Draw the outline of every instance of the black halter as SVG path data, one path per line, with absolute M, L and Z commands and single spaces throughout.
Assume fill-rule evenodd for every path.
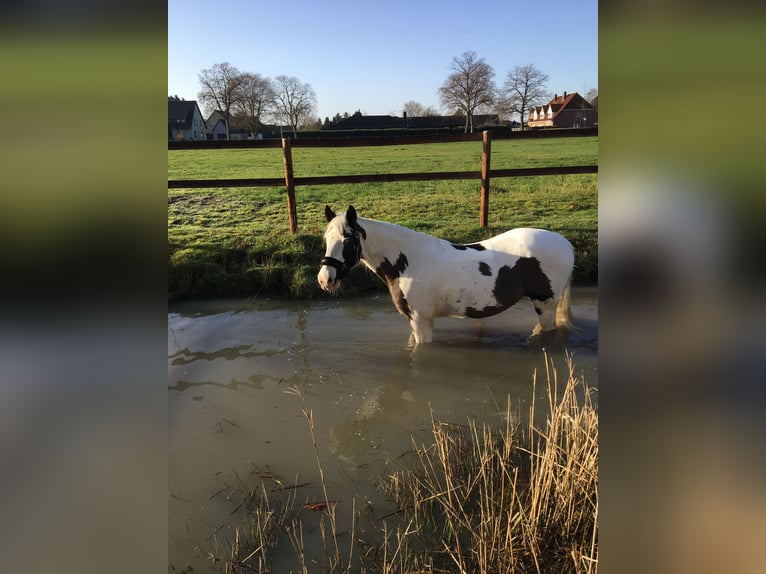
M 346 277 L 351 268 L 359 262 L 362 250 L 359 233 L 355 230 L 350 233 L 344 233 L 343 248 L 343 262 L 333 257 L 323 257 L 320 262 L 320 266 L 330 266 L 336 269 L 336 282 Z

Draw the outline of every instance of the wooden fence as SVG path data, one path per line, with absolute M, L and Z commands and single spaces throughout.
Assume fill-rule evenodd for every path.
M 456 137 L 452 136 L 414 140 L 399 138 L 383 141 L 376 139 L 335 140 L 329 139 L 320 141 L 281 139 L 283 153 L 285 178 L 255 178 L 168 180 L 168 189 L 189 188 L 237 187 L 277 187 L 282 186 L 286 187 L 290 233 L 295 234 L 298 230 L 295 191 L 295 186 L 312 185 L 330 185 L 381 182 L 480 179 L 481 183 L 480 208 L 480 225 L 485 228 L 488 223 L 490 181 L 492 177 L 512 177 L 598 173 L 598 165 L 525 168 L 490 170 L 492 132 L 485 131 L 480 134 Z M 292 149 L 293 145 L 311 147 L 326 147 L 407 144 L 424 143 L 441 143 L 447 141 L 476 141 L 480 135 L 482 143 L 482 153 L 481 170 L 457 172 L 431 172 L 295 177 L 292 159 Z M 227 147 L 275 147 L 278 143 L 257 144 L 248 142 L 235 142 L 241 145 Z M 190 149 L 196 146 L 169 145 L 169 149 Z

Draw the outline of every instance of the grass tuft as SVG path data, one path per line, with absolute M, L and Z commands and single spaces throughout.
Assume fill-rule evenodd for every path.
M 213 561 L 223 565 L 227 574 L 238 572 L 270 572 L 274 548 L 281 542 L 292 551 L 302 573 L 312 571 L 313 564 L 321 564 L 323 572 L 393 574 L 570 572 L 588 574 L 598 573 L 598 419 L 592 396 L 596 391 L 575 375 L 570 356 L 566 381 L 561 386 L 550 358 L 546 360 L 546 405 L 535 404 L 537 374 L 533 379 L 533 395 L 528 424 L 520 426 L 509 395 L 500 429 L 470 420 L 464 426 L 431 419 L 432 440 L 414 446 L 409 456 L 396 459 L 400 467 L 382 480 L 378 503 L 365 502 L 364 506 L 384 508 L 392 500 L 396 509 L 376 518 L 370 526 L 358 527 L 359 513 L 355 502 L 351 503 L 351 531 L 337 531 L 337 508 L 326 483 L 315 435 L 313 414 L 297 387 L 289 390 L 299 398 L 314 450 L 322 488 L 322 499 L 312 504 L 296 505 L 296 490 L 308 483 L 287 485 L 271 471 L 255 473 L 260 482 L 251 486 L 239 477 L 228 498 L 238 504 L 234 511 L 244 508 L 245 522 L 235 528 L 233 540 L 217 541 Z M 310 511 L 321 511 L 318 525 L 312 516 Z M 279 488 L 266 489 L 265 482 L 276 484 Z M 317 557 L 316 546 L 324 549 Z
M 534 426 L 534 400 L 529 423 L 523 433 L 513 427 L 510 399 L 506 408 L 506 427 L 497 431 L 469 420 L 468 426 L 451 425 L 432 420 L 433 443 L 413 446 L 414 455 L 411 464 L 388 477 L 383 486 L 386 495 L 394 499 L 400 511 L 395 517 L 395 525 L 386 525 L 386 533 L 394 528 L 394 534 L 385 536 L 380 551 L 380 572 L 414 573 L 424 571 L 407 564 L 429 565 L 429 572 L 560 572 L 595 573 L 598 565 L 597 523 L 598 511 L 598 418 L 591 400 L 592 389 L 575 376 L 570 358 L 568 379 L 559 398 L 555 372 L 549 371 L 547 390 L 550 410 L 544 427 Z

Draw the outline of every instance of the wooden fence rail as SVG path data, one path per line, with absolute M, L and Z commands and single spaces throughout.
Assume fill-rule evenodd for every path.
M 168 180 L 168 189 L 191 188 L 196 189 L 222 187 L 285 187 L 287 192 L 289 225 L 291 234 L 297 233 L 297 214 L 295 196 L 295 187 L 306 185 L 328 185 L 387 182 L 479 179 L 481 183 L 480 218 L 482 227 L 487 227 L 488 220 L 490 180 L 494 177 L 515 177 L 598 173 L 598 165 L 547 167 L 500 169 L 496 170 L 490 169 L 491 157 L 491 132 L 485 131 L 482 135 L 482 162 L 480 171 L 396 173 L 390 174 L 373 174 L 295 177 L 293 171 L 291 139 L 282 138 L 285 178 L 190 179 L 184 180 Z M 322 147 L 335 147 L 336 142 L 328 139 Z M 400 145 L 407 142 L 397 141 Z M 349 145 L 346 140 L 342 145 Z
M 481 179 L 482 171 L 449 172 L 429 172 L 382 174 L 368 174 L 350 175 L 293 177 L 295 186 L 314 185 L 329 185 L 386 182 Z M 168 189 L 192 188 L 196 189 L 222 187 L 281 187 L 285 185 L 285 177 L 276 178 L 257 178 L 168 180 Z M 598 166 L 594 165 L 579 166 L 519 168 L 489 170 L 490 177 L 513 177 L 555 175 L 585 174 L 598 172 Z

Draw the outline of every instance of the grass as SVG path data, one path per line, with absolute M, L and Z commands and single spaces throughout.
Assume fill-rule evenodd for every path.
M 351 529 L 340 533 L 336 528 L 336 506 L 329 496 L 315 440 L 313 417 L 298 389 L 290 390 L 299 397 L 313 443 L 323 491 L 323 501 L 314 505 L 296 505 L 296 488 L 287 487 L 270 472 L 259 474 L 261 482 L 247 485 L 238 475 L 237 495 L 228 498 L 240 501 L 235 510 L 244 508 L 245 522 L 234 529 L 234 540 L 217 538 L 213 560 L 222 565 L 226 572 L 270 572 L 272 557 L 280 545 L 292 552 L 301 572 L 313 571 L 311 565 L 321 564 L 321 572 L 344 574 L 351 572 L 395 574 L 567 572 L 596 574 L 598 570 L 598 416 L 591 397 L 595 390 L 575 376 L 571 357 L 567 379 L 561 387 L 551 362 L 546 364 L 547 401 L 543 425 L 534 423 L 541 407 L 535 404 L 534 384 L 528 424 L 521 428 L 514 423 L 508 396 L 504 424 L 498 429 L 469 420 L 467 426 L 432 420 L 432 441 L 415 445 L 408 459 L 398 457 L 400 468 L 382 479 L 377 509 L 393 499 L 395 510 L 374 518 L 371 524 L 360 528 L 356 501 L 351 502 Z M 265 486 L 263 480 L 281 485 L 279 497 Z M 319 526 L 307 513 L 320 510 Z
M 590 398 L 590 390 L 584 387 L 581 401 L 577 391 L 583 384 L 574 377 L 570 361 L 570 373 L 561 397 L 557 399 L 557 383 L 555 371 L 548 379 L 549 416 L 543 429 L 531 423 L 521 436 L 512 428 L 510 398 L 506 410 L 506 427 L 498 432 L 469 420 L 468 427 L 432 422 L 433 444 L 415 446 L 413 463 L 390 477 L 384 484 L 386 493 L 394 498 L 403 512 L 398 519 L 394 559 L 385 564 L 384 572 L 576 572 L 589 573 L 597 570 L 598 557 L 597 534 L 598 503 L 597 480 L 598 462 L 597 415 Z M 529 420 L 534 421 L 534 400 Z
M 370 147 L 292 147 L 295 176 L 350 175 L 366 173 L 391 173 L 480 170 L 481 142 L 454 142 L 448 143 Z M 281 148 L 253 148 L 249 149 L 172 150 L 168 152 L 168 179 L 259 177 L 284 177 Z M 567 165 L 588 165 L 598 163 L 598 137 L 565 137 L 517 140 L 497 140 L 492 143 L 492 165 L 494 169 Z
M 323 254 L 324 204 L 341 211 L 352 202 L 362 216 L 390 221 L 456 242 L 478 241 L 513 227 L 532 226 L 557 230 L 571 240 L 576 250 L 575 282 L 593 284 L 597 282 L 597 174 L 493 179 L 491 184 L 488 228 L 479 227 L 479 181 L 438 181 L 298 187 L 296 191 L 299 231 L 294 237 L 288 233 L 285 188 L 168 189 L 169 297 L 281 295 L 292 297 L 314 297 L 320 293 L 315 277 L 319 260 Z M 481 142 L 451 143 L 355 148 L 293 148 L 295 176 L 411 172 L 480 170 Z M 283 177 L 281 149 L 178 150 L 168 151 L 168 178 Z M 515 167 L 597 164 L 598 137 L 527 140 L 498 140 L 492 143 L 492 168 L 497 169 Z M 375 278 L 357 269 L 344 294 L 384 288 Z

